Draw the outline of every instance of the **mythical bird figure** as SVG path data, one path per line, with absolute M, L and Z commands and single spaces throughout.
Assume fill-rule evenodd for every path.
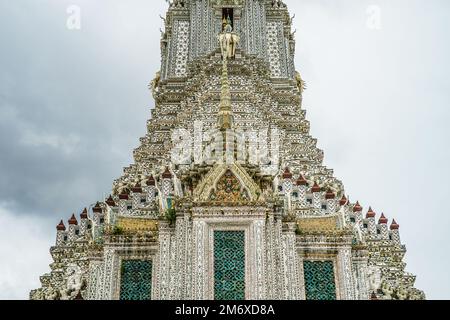
M 295 78 L 297 85 L 297 86 L 301 93 L 303 93 L 306 89 L 306 83 L 302 78 L 299 72 L 296 71 L 295 74 Z
M 370 266 L 368 270 L 368 277 L 370 289 L 370 291 L 375 292 L 377 292 L 381 287 L 381 272 L 380 268 L 374 266 Z
M 83 287 L 82 271 L 80 267 L 75 264 L 70 264 L 67 269 L 66 273 L 67 279 L 66 287 L 61 290 L 61 300 L 71 300 L 77 296 L 81 291 Z
M 159 84 L 161 77 L 161 73 L 158 71 L 155 76 L 155 77 L 152 81 L 150 85 L 150 88 L 152 92 L 153 97 L 155 98 L 157 91 L 158 93 L 159 88 Z

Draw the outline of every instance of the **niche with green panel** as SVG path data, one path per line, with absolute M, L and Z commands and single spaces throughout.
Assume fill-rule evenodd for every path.
M 121 273 L 120 300 L 151 300 L 152 278 L 152 261 L 146 260 L 122 260 Z
M 332 261 L 304 261 L 304 274 L 306 297 L 307 300 L 336 300 L 336 288 L 334 270 L 334 265 Z
M 215 300 L 245 300 L 245 231 L 214 231 L 214 294 Z

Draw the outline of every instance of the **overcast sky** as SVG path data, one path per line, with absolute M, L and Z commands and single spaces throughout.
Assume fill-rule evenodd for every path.
M 132 160 L 132 151 L 146 131 L 146 122 L 155 103 L 146 87 L 159 69 L 160 14 L 164 14 L 167 6 L 164 0 L 0 0 L 0 227 L 0 299 L 27 299 L 29 290 L 39 286 L 39 275 L 49 271 L 49 248 L 54 242 L 56 225 L 61 218 L 65 220 L 110 192 L 112 182 Z M 450 4 L 449 0 L 286 0 L 294 19 L 297 43 L 296 66 L 309 86 L 303 97 L 313 137 L 318 138 L 320 148 L 325 150 L 325 162 L 344 183 L 352 200 L 359 200 L 366 210 L 369 205 L 399 222 L 403 241 L 407 246 L 407 270 L 417 275 L 417 285 L 432 299 L 450 299 L 450 213 L 445 203 L 449 196 L 450 82 L 450 44 L 448 40 Z M 81 7 L 81 30 L 67 29 L 67 9 L 71 4 Z

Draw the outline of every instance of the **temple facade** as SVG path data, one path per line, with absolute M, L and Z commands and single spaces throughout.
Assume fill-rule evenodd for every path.
M 324 155 L 311 135 L 302 100 L 306 84 L 294 67 L 295 41 L 291 27 L 292 19 L 285 4 L 280 0 L 172 0 L 169 4 L 161 37 L 161 68 L 149 86 L 155 100 L 147 133 L 134 153 L 135 160 L 113 184 L 111 195 L 57 226 L 56 243 L 50 250 L 53 260 L 50 273 L 41 276 L 42 287 L 31 292 L 30 298 L 38 300 L 170 300 L 260 300 L 264 299 L 303 300 L 360 300 L 377 299 L 414 300 L 425 299 L 424 293 L 414 287 L 415 276 L 405 271 L 404 256 L 407 250 L 401 241 L 397 222 L 349 200 L 343 185 L 323 163 Z

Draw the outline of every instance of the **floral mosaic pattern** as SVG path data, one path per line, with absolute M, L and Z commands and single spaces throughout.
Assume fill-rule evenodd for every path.
M 215 191 L 213 191 L 210 197 L 210 201 L 225 202 L 235 202 L 248 200 L 248 195 L 245 189 L 243 191 L 243 188 L 239 181 L 230 170 L 227 170 L 223 177 L 219 180 L 216 186 Z

